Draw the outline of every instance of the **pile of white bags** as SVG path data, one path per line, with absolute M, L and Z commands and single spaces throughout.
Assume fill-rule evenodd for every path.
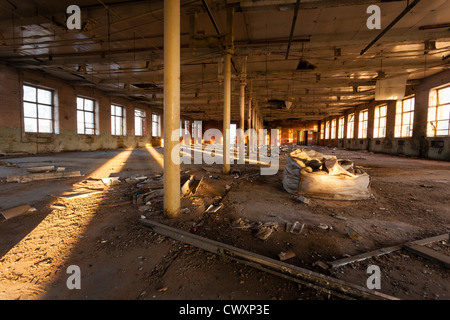
M 313 150 L 301 149 L 297 149 L 291 153 L 287 160 L 283 175 L 283 186 L 286 191 L 290 193 L 297 194 L 313 198 L 336 200 L 359 200 L 371 198 L 370 185 L 370 176 L 360 168 L 354 168 L 352 160 L 346 160 L 338 159 L 334 156 L 327 156 Z

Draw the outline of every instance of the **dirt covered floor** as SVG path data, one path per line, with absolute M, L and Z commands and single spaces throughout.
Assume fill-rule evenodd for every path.
M 450 272 L 444 267 L 404 250 L 335 268 L 323 268 L 325 263 L 370 251 L 450 232 L 450 163 L 328 148 L 315 147 L 317 151 L 353 161 L 370 175 L 373 198 L 360 201 L 332 201 L 313 199 L 306 205 L 284 190 L 282 185 L 283 169 L 289 148 L 285 148 L 280 157 L 280 169 L 277 175 L 261 176 L 258 165 L 233 165 L 231 175 L 222 175 L 220 165 L 182 165 L 183 181 L 193 175 L 199 184 L 195 192 L 182 198 L 182 212 L 179 218 L 168 220 L 162 214 L 161 149 L 114 152 L 69 154 L 43 158 L 35 157 L 33 165 L 44 160 L 83 170 L 84 177 L 20 184 L 0 183 L 1 209 L 27 203 L 38 210 L 0 222 L 0 299 L 118 299 L 169 300 L 173 299 L 302 300 L 335 299 L 329 295 L 154 233 L 140 226 L 139 219 L 153 220 L 182 230 L 278 260 L 280 252 L 292 252 L 296 255 L 285 262 L 366 287 L 368 265 L 378 265 L 381 271 L 381 292 L 403 299 L 429 299 L 448 300 L 450 296 Z M 81 289 L 68 290 L 68 268 L 73 265 L 81 269 Z M 81 186 L 84 190 L 101 191 L 81 197 L 63 197 L 63 192 Z M 449 241 L 439 241 L 427 246 L 450 256 Z M 297 221 L 305 226 L 300 234 L 288 232 L 287 227 Z M 31 159 L 27 157 L 3 160 L 21 167 Z M 99 178 L 118 176 L 120 181 L 106 186 Z M 347 225 L 360 234 L 358 240 L 348 237 Z M 217 212 L 205 212 L 212 204 L 219 205 Z M 1 172 L 3 177 L 14 172 L 4 167 Z

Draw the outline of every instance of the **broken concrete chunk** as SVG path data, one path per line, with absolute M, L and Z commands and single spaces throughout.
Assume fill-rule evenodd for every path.
M 320 260 L 318 261 L 316 261 L 313 265 L 325 270 L 329 269 L 329 265 L 327 263 Z
M 309 199 L 305 197 L 300 195 L 299 198 L 299 199 L 302 203 L 309 204 L 310 202 L 310 200 Z
M 281 252 L 278 256 L 280 260 L 280 261 L 284 261 L 292 258 L 295 257 L 295 253 L 292 251 L 289 251 L 285 252 Z

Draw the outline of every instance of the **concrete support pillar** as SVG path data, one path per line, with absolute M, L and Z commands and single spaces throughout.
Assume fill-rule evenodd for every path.
M 245 134 L 244 136 L 245 130 L 245 88 L 246 84 L 245 81 L 241 81 L 240 86 L 240 123 L 239 144 L 239 163 L 245 163 Z
M 180 164 L 173 161 L 179 159 L 172 159 L 173 154 L 175 158 L 179 156 L 179 140 L 172 141 L 172 135 L 180 126 L 180 0 L 165 0 L 164 3 L 164 98 L 164 195 L 164 212 L 167 218 L 171 218 L 178 217 L 180 210 L 180 199 L 181 195 L 180 180 Z
M 233 52 L 233 22 L 234 8 L 227 8 L 227 32 L 225 40 L 224 51 L 224 100 L 223 133 L 223 174 L 230 174 L 230 133 L 231 111 L 231 59 Z

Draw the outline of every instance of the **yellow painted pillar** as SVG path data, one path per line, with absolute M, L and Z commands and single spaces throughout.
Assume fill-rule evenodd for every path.
M 179 140 L 172 141 L 172 135 L 180 126 L 180 0 L 165 0 L 164 3 L 164 128 L 164 213 L 166 217 L 171 218 L 178 217 L 180 210 L 180 199 L 181 195 L 180 180 L 180 164 L 172 159 L 172 155 L 179 156 Z
M 233 52 L 233 22 L 234 8 L 227 8 L 227 33 L 225 38 L 224 51 L 224 105 L 223 128 L 223 174 L 230 174 L 230 133 L 231 111 L 231 59 Z

